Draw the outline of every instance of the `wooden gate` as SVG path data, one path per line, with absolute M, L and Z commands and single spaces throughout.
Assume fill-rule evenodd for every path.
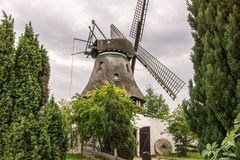
M 140 129 L 140 154 L 142 157 L 143 152 L 149 152 L 150 154 L 150 127 L 148 126 L 146 127 L 144 127 Z

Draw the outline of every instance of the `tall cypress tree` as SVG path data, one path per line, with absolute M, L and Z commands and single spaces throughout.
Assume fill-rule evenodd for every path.
M 192 34 L 195 41 L 195 44 L 193 48 L 192 60 L 195 72 L 193 81 L 190 81 L 189 87 L 190 95 L 189 105 L 184 108 L 187 116 L 188 122 L 193 132 L 197 133 L 199 140 L 199 148 L 202 150 L 207 143 L 212 143 L 216 141 L 220 143 L 227 133 L 233 126 L 233 122 L 240 110 L 239 104 L 238 88 L 240 77 L 240 19 L 239 15 L 240 11 L 240 2 L 237 0 L 225 0 L 221 1 L 215 0 L 191 0 L 188 4 L 188 9 L 190 12 L 188 19 L 193 31 Z
M 14 20 L 10 17 L 12 16 L 8 17 L 3 11 L 3 19 L 1 20 L 0 27 L 0 80 L 0 160 L 2 156 L 4 151 L 3 152 L 4 145 L 3 138 L 3 134 L 5 133 L 9 126 L 11 122 L 11 114 L 13 111 L 13 102 L 11 90 L 13 89 L 13 84 L 14 76 L 13 72 L 14 66 L 14 55 L 15 51 L 14 46 L 15 37 L 14 28 L 14 24 L 13 26 Z
M 4 159 L 51 159 L 51 147 L 50 143 L 49 134 L 43 125 L 40 124 L 39 116 L 41 116 L 40 112 L 46 103 L 48 99 L 48 85 L 49 73 L 50 69 L 46 50 L 41 46 L 39 45 L 38 36 L 34 34 L 31 24 L 26 25 L 24 34 L 21 35 L 16 51 L 14 66 L 13 70 L 15 79 L 14 80 L 13 89 L 10 91 L 14 100 L 13 104 L 12 121 L 7 133 L 3 137 L 6 144 L 4 148 Z
M 41 127 L 39 122 L 31 112 L 28 116 L 21 116 L 21 120 L 19 117 L 17 121 L 12 122 L 10 129 L 9 127 L 9 133 L 4 136 L 4 140 L 8 143 L 5 147 L 3 159 L 6 160 L 16 160 L 29 159 L 36 160 L 51 159 L 50 152 L 51 152 L 50 143 L 49 137 L 45 129 Z
M 31 113 L 36 116 L 43 104 L 42 101 L 41 86 L 39 82 L 39 75 L 42 68 L 41 62 L 42 56 L 39 47 L 40 49 L 39 43 L 37 37 L 34 33 L 31 24 L 26 25 L 24 35 L 23 33 L 19 39 L 19 43 L 17 47 L 16 53 L 15 72 L 16 77 L 15 84 L 15 101 L 14 118 L 16 119 L 22 116 L 27 116 Z
M 41 60 L 41 71 L 39 73 L 39 77 L 38 75 L 40 85 L 41 87 L 42 102 L 41 103 L 42 107 L 48 100 L 49 96 L 49 89 L 48 87 L 50 75 L 50 69 L 49 60 L 46 49 L 41 44 L 40 51 L 42 57 Z

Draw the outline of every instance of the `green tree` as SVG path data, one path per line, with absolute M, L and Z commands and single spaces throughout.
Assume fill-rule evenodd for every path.
M 39 82 L 39 75 L 42 69 L 42 64 L 41 66 L 42 59 L 42 55 L 39 48 L 40 48 L 38 38 L 34 33 L 31 24 L 26 25 L 24 35 L 23 33 L 19 39 L 19 43 L 17 47 L 16 53 L 15 74 L 16 78 L 15 83 L 15 106 L 13 115 L 15 120 L 16 120 L 22 116 L 26 116 L 30 114 L 37 115 L 41 108 L 43 104 L 43 99 L 41 91 L 42 86 Z
M 69 150 L 75 151 L 73 150 L 77 148 L 78 148 L 79 142 L 79 138 L 76 127 L 74 127 L 72 112 L 72 106 L 71 101 L 69 101 L 65 99 L 61 99 L 58 103 L 60 107 L 62 115 L 65 120 L 66 124 L 65 128 L 66 128 L 69 134 L 69 143 L 68 141 Z
M 37 160 L 46 159 L 50 159 L 51 152 L 49 137 L 45 129 L 40 126 L 40 124 L 32 113 L 31 112 L 29 116 L 23 116 L 22 115 L 21 120 L 13 122 L 10 127 L 9 131 L 4 137 L 5 142 L 7 142 L 3 158 L 5 160 L 11 160 L 32 159 Z
M 62 117 L 63 117 L 65 122 L 66 122 L 66 126 L 65 128 L 69 131 L 71 130 L 73 122 L 71 121 L 73 121 L 72 114 L 72 106 L 71 101 L 69 101 L 65 99 L 62 99 L 56 103 L 58 104 L 61 111 Z
M 238 147 L 237 142 L 239 142 L 238 138 L 240 137 L 240 113 L 239 113 L 236 119 L 234 124 L 234 128 L 230 131 L 229 131 L 227 135 L 222 142 L 221 145 L 219 145 L 215 142 L 212 144 L 207 144 L 206 149 L 205 148 L 202 152 L 202 155 L 205 159 L 210 160 L 238 160 L 238 154 L 239 154 L 238 150 L 236 150 Z
M 133 126 L 132 122 L 134 114 L 133 109 L 133 105 L 134 105 L 126 91 L 108 83 L 105 84 L 105 85 L 95 90 L 90 93 L 88 98 L 84 98 L 78 97 L 74 100 L 73 105 L 73 110 L 75 123 L 77 124 L 78 132 L 80 136 L 80 142 L 88 142 L 90 139 L 94 142 L 92 143 L 99 142 L 101 151 L 113 154 L 114 149 L 117 148 L 119 156 L 132 159 L 135 153 L 135 143 L 136 143 L 134 135 Z
M 143 114 L 147 116 L 162 119 L 166 119 L 169 113 L 169 108 L 167 104 L 166 104 L 164 99 L 162 95 L 157 95 L 159 94 L 154 93 L 154 91 L 152 87 L 147 87 L 146 92 L 148 93 L 145 96 L 145 102 L 146 100 L 144 107 Z
M 41 55 L 41 69 L 39 73 L 39 76 L 38 77 L 41 88 L 41 92 L 42 98 L 41 106 L 42 106 L 48 102 L 49 96 L 49 87 L 48 87 L 50 75 L 50 67 L 49 60 L 46 49 L 45 49 L 42 44 L 39 51 Z
M 25 26 L 25 32 L 20 36 L 16 51 L 14 44 L 15 34 L 13 30 L 13 18 L 9 17 L 4 12 L 4 18 L 0 24 L 0 60 L 1 64 L 0 69 L 0 159 L 8 160 L 29 159 L 65 159 L 67 147 L 67 131 L 65 127 L 65 122 L 61 113 L 56 104 L 52 101 L 48 103 L 48 84 L 50 73 L 50 67 L 46 49 L 39 43 L 38 36 L 33 31 L 31 24 Z
M 188 122 L 192 131 L 196 133 L 199 139 L 199 147 L 201 151 L 208 144 L 216 141 L 219 145 L 229 130 L 233 128 L 234 120 L 240 111 L 239 100 L 239 84 L 240 74 L 240 29 L 240 17 L 239 13 L 240 9 L 240 5 L 238 0 L 219 1 L 217 0 L 202 1 L 196 0 L 190 0 L 188 3 L 188 9 L 190 12 L 188 20 L 192 28 L 192 34 L 195 41 L 193 49 L 192 60 L 195 72 L 193 81 L 191 80 L 189 85 L 190 95 L 190 99 L 187 106 L 184 108 Z
M 21 35 L 16 51 L 14 64 L 14 68 L 12 70 L 14 78 L 14 83 L 8 86 L 13 87 L 9 91 L 14 101 L 11 105 L 13 109 L 10 116 L 8 117 L 12 117 L 11 121 L 9 121 L 9 128 L 4 135 L 4 142 L 5 142 L 3 159 L 44 159 L 45 156 L 49 159 L 47 152 L 48 152 L 49 145 L 47 132 L 41 129 L 39 122 L 39 112 L 43 106 L 45 101 L 46 101 L 46 97 L 43 97 L 43 90 L 40 89 L 43 88 L 43 83 L 40 81 L 43 75 L 46 75 L 47 72 L 43 73 L 44 67 L 42 66 L 47 65 L 42 62 L 43 58 L 43 51 L 41 50 L 37 36 L 34 33 L 31 24 L 26 25 L 24 34 Z M 17 141 L 14 144 L 13 141 Z M 48 63 L 47 61 L 44 63 Z
M 0 28 L 0 81 L 0 160 L 2 156 L 3 158 L 4 147 L 3 136 L 8 128 L 11 122 L 12 117 L 11 114 L 13 111 L 13 103 L 12 92 L 11 92 L 13 88 L 14 77 L 13 68 L 14 70 L 15 53 L 14 44 L 15 40 L 14 25 L 14 21 L 11 16 L 8 17 L 5 13 L 4 11 L 3 13 L 3 19 L 1 19 Z
M 68 128 L 66 127 L 66 123 L 64 118 L 58 105 L 55 103 L 53 97 L 48 104 L 43 108 L 40 119 L 40 126 L 46 130 L 48 137 L 50 141 L 50 158 L 47 159 L 58 160 L 65 160 L 66 156 L 67 149 L 68 145 Z
M 174 142 L 175 140 L 176 150 L 180 157 L 181 156 L 186 156 L 187 152 L 187 148 L 188 146 L 192 146 L 192 144 L 195 140 L 195 136 L 192 132 L 188 126 L 183 108 L 185 102 L 184 102 L 176 108 L 170 115 L 167 121 L 168 121 L 168 123 L 167 132 L 171 134 L 173 137 Z

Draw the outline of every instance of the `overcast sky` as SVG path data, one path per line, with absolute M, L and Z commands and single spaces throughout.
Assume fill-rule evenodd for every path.
M 72 91 L 70 96 L 70 75 L 71 67 L 72 39 L 74 37 L 86 39 L 89 31 L 88 28 L 93 18 L 99 26 L 108 37 L 110 37 L 110 24 L 115 24 L 121 32 L 128 36 L 130 30 L 137 0 L 45 0 L 0 0 L 0 9 L 13 16 L 15 20 L 15 28 L 17 39 L 24 30 L 25 25 L 31 20 L 35 33 L 39 34 L 40 41 L 48 51 L 50 59 L 51 69 L 50 87 L 51 93 L 58 99 L 65 98 L 69 98 L 76 93 L 81 93 L 88 81 L 94 64 L 94 60 L 83 55 L 78 55 L 74 57 L 74 63 Z M 188 13 L 185 0 L 150 0 L 149 5 L 142 42 L 141 45 L 161 62 L 187 83 L 179 93 L 177 98 L 174 102 L 166 93 L 145 68 L 138 62 L 136 66 L 135 79 L 140 89 L 145 95 L 146 86 L 151 85 L 157 94 L 162 94 L 171 108 L 175 108 L 184 98 L 188 98 L 188 81 L 193 75 L 193 68 L 190 60 L 191 50 L 193 44 L 193 40 L 191 36 L 191 30 L 187 22 L 187 17 Z M 84 50 L 84 44 L 80 43 L 76 43 L 75 52 Z

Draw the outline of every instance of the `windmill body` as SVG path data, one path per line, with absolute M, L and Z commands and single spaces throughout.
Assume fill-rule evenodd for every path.
M 91 76 L 87 85 L 83 91 L 81 95 L 86 97 L 89 92 L 95 89 L 99 85 L 103 84 L 107 81 L 112 84 L 114 84 L 120 88 L 124 88 L 135 102 L 137 105 L 141 106 L 144 102 L 142 93 L 138 87 L 135 81 L 130 65 L 130 61 L 134 54 L 132 43 L 125 39 L 120 38 L 118 39 L 97 40 L 94 45 L 94 49 L 91 50 L 91 54 L 95 61 L 94 68 L 93 68 Z
M 107 39 L 100 29 L 96 24 L 94 20 L 92 22 L 92 27 L 89 26 L 90 32 L 87 40 L 83 40 L 75 38 L 75 40 L 79 40 L 87 43 L 86 46 L 85 51 L 76 53 L 76 54 L 83 53 L 87 55 L 87 57 L 91 56 L 95 61 L 91 76 L 87 85 L 81 94 L 82 96 L 87 97 L 89 92 L 95 89 L 98 85 L 102 85 L 106 81 L 119 87 L 124 88 L 135 102 L 137 106 L 142 106 L 144 102 L 143 95 L 136 83 L 134 77 L 134 72 L 136 61 L 137 60 L 141 63 L 170 96 L 174 100 L 179 92 L 185 84 L 181 79 L 165 66 L 156 58 L 141 46 L 139 44 L 142 38 L 146 16 L 149 0 L 138 0 L 132 25 L 130 33 L 130 37 L 134 38 L 134 43 L 131 43 L 127 38 L 119 29 L 112 24 L 111 27 L 111 38 Z M 160 132 L 164 131 L 166 127 L 164 122 L 158 119 L 142 116 L 144 115 L 140 115 L 135 118 L 136 136 L 138 142 L 137 155 L 142 155 L 145 150 L 151 154 L 156 154 L 155 150 L 167 150 L 163 145 L 153 145 L 157 142 L 167 142 L 169 139 L 169 144 L 175 145 L 172 138 L 167 135 L 161 135 Z M 95 34 L 95 30 L 99 31 L 103 38 L 99 39 Z M 168 152 L 174 149 L 170 146 Z M 162 146 L 160 148 L 156 146 Z

